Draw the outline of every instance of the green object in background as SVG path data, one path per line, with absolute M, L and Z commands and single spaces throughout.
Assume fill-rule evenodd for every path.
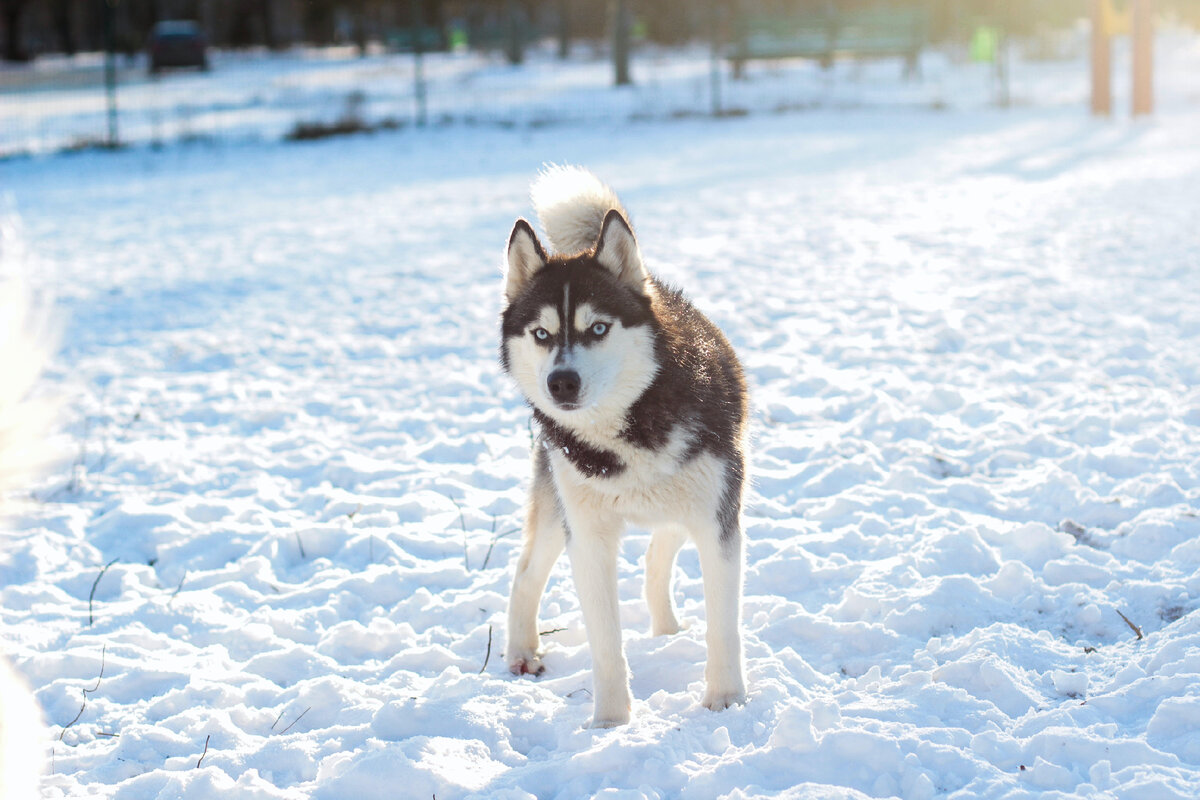
M 451 28 L 449 39 L 449 46 L 452 51 L 459 51 L 467 49 L 468 45 L 468 38 L 466 30 L 458 25 Z
M 991 63 L 995 61 L 999 46 L 1000 36 L 999 30 L 992 26 L 981 25 L 976 28 L 971 38 L 969 52 L 971 61 Z

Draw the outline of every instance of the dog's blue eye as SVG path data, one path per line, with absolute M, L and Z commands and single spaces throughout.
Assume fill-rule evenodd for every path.
M 596 322 L 591 328 L 592 334 L 599 337 L 604 335 L 608 329 L 608 324 L 601 322 Z
M 547 340 L 550 336 L 549 332 L 543 328 L 540 327 L 533 330 L 533 334 L 535 338 L 541 341 Z

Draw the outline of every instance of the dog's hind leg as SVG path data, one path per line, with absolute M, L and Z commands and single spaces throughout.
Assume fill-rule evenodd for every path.
M 711 710 L 718 711 L 744 702 L 746 697 L 740 629 L 743 556 L 743 538 L 739 523 L 735 519 L 730 523 L 713 519 L 708 525 L 698 525 L 694 537 L 699 553 L 703 578 L 707 628 L 706 635 L 707 659 L 705 672 L 706 684 L 703 705 Z
M 565 547 L 565 529 L 552 481 L 545 472 L 537 472 L 531 491 L 525 526 L 525 540 L 514 577 L 508 611 L 508 636 L 505 656 L 510 671 L 514 674 L 541 674 L 544 669 L 540 656 L 540 639 L 538 631 L 537 613 L 550 571 Z
M 569 517 L 571 531 L 567 548 L 583 615 L 592 657 L 594 714 L 591 728 L 608 728 L 626 723 L 630 720 L 631 706 L 628 666 L 623 650 L 619 613 L 617 570 L 621 525 L 619 521 L 596 513 L 590 509 Z
M 686 530 L 677 526 L 664 526 L 653 530 L 646 556 L 646 574 L 645 593 L 651 620 L 651 631 L 654 636 L 675 634 L 680 630 L 672 595 L 673 572 L 677 554 L 687 536 Z

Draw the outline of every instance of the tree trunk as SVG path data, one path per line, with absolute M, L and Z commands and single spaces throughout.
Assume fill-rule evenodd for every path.
M 273 5 L 272 0 L 258 0 L 259 15 L 262 23 L 262 29 L 265 45 L 272 51 L 283 49 L 277 37 L 272 10 Z
M 558 0 L 557 7 L 558 58 L 562 60 L 568 59 L 569 54 L 569 40 L 570 36 L 569 13 L 569 4 L 568 0 Z
M 71 23 L 70 0 L 56 0 L 53 12 L 53 20 L 60 48 L 65 55 L 74 55 L 77 51 L 77 45 L 74 37 Z
M 3 50 L 3 60 L 18 62 L 28 60 L 29 56 L 21 47 L 20 24 L 26 4 L 26 0 L 2 0 L 2 6 L 0 10 L 5 26 L 5 36 Z
M 505 7 L 506 27 L 507 31 L 506 56 L 508 63 L 515 66 L 523 63 L 525 56 L 525 45 L 527 37 L 526 24 L 528 20 L 524 9 L 518 0 L 507 0 Z

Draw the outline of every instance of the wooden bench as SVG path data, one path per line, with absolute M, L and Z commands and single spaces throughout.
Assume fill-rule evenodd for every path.
M 728 55 L 736 75 L 740 75 L 746 61 L 794 58 L 816 58 L 827 68 L 838 57 L 903 57 L 906 62 L 906 72 L 915 73 L 920 52 L 927 41 L 928 15 L 924 9 L 883 8 L 839 9 L 829 7 L 824 11 L 783 15 L 747 15 L 741 20 L 735 42 Z
M 390 52 L 407 53 L 416 52 L 418 48 L 423 52 L 437 52 L 445 50 L 447 46 L 446 39 L 440 30 L 431 26 L 424 26 L 419 28 L 407 27 L 390 29 L 385 36 L 385 43 Z

